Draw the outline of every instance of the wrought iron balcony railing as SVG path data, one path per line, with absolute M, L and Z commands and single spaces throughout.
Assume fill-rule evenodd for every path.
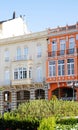
M 32 56 L 28 56 L 24 55 L 22 56 L 18 56 L 13 59 L 13 61 L 17 61 L 24 60 L 32 60 Z
M 58 51 L 54 51 L 48 52 L 48 57 L 63 56 L 66 55 L 75 54 L 73 53 L 78 53 L 78 49 L 76 49 L 76 52 L 74 48 L 71 49 L 62 50 Z

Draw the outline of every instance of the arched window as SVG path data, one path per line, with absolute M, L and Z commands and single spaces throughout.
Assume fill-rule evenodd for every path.
M 6 101 L 6 102 L 11 100 L 11 93 L 9 91 L 5 91 L 4 94 L 4 101 Z

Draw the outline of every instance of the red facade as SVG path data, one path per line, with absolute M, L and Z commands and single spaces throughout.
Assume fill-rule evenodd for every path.
M 52 95 L 56 95 L 58 99 L 69 100 L 78 100 L 78 23 L 75 25 L 63 27 L 59 27 L 55 29 L 51 29 L 49 30 L 47 43 L 48 49 L 47 53 L 46 70 L 46 82 L 47 82 L 49 87 L 48 94 L 49 95 L 48 98 L 51 99 Z

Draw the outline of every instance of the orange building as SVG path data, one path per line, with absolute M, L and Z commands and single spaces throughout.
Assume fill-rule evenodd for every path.
M 51 99 L 52 95 L 56 95 L 58 99 L 69 100 L 78 100 L 78 23 L 74 24 L 76 25 L 69 26 L 67 25 L 64 27 L 58 27 L 54 29 L 49 29 L 48 32 L 47 46 L 48 46 L 47 54 L 46 69 L 46 81 L 48 84 L 48 99 Z

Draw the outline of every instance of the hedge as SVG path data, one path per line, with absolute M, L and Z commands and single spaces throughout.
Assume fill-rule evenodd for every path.
M 30 121 L 28 120 L 10 120 L 0 119 L 0 130 L 17 130 L 15 129 L 24 130 L 37 130 L 37 127 L 39 127 L 39 121 L 37 120 Z

